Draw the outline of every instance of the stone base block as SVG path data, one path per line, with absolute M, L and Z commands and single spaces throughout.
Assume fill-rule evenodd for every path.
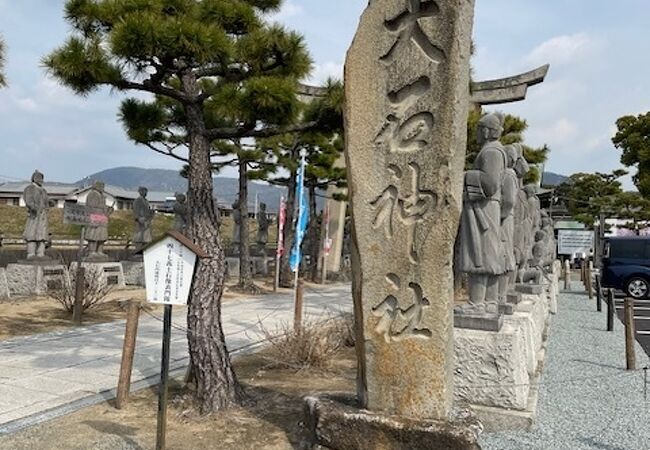
M 510 409 L 525 410 L 528 403 L 529 389 L 529 376 L 527 360 L 532 349 L 527 348 L 523 330 L 516 321 L 506 318 L 500 332 L 495 332 L 461 329 L 454 329 L 455 352 L 456 356 L 454 386 L 454 397 L 456 402 L 464 402 L 474 405 L 480 405 Z
M 270 262 L 270 258 L 267 258 L 267 265 L 264 267 L 264 258 L 256 256 L 255 257 L 251 256 L 250 261 L 250 270 L 252 275 L 268 275 L 268 264 Z M 239 258 L 235 257 L 227 257 L 226 260 L 227 266 L 227 270 L 226 275 L 230 278 L 238 278 L 240 274 L 240 267 Z
M 449 421 L 417 420 L 393 416 L 388 416 L 360 409 L 355 397 L 348 393 L 305 397 L 304 409 L 308 436 L 305 448 L 323 448 L 335 450 L 375 450 L 379 449 L 402 450 L 479 450 L 478 437 L 482 430 L 482 425 L 466 410 Z
M 535 353 L 539 352 L 544 342 L 544 331 L 547 325 L 549 313 L 545 302 L 539 299 L 535 301 L 526 300 L 519 305 L 516 311 L 531 321 L 532 327 L 532 336 Z
M 99 271 L 101 277 L 104 283 L 107 285 L 117 289 L 122 289 L 126 287 L 125 278 L 122 264 L 114 262 L 102 263 L 82 262 L 82 267 L 85 267 L 87 271 L 90 270 Z M 77 263 L 75 262 L 71 264 L 70 271 L 76 271 Z
M 10 296 L 38 296 L 47 294 L 48 289 L 55 289 L 62 286 L 68 276 L 68 271 L 66 267 L 60 264 L 54 265 L 30 264 L 8 264 L 6 271 L 7 284 Z
M 144 262 L 129 261 L 122 261 L 120 264 L 122 265 L 124 276 L 126 286 L 138 286 L 145 287 Z
M 475 313 L 454 311 L 454 327 L 457 328 L 488 331 L 499 331 L 503 323 L 503 313 L 493 314 L 479 314 Z
M 505 315 L 511 315 L 514 313 L 515 309 L 515 305 L 514 305 L 510 303 L 507 303 L 503 304 L 499 304 L 499 313 Z
M 6 269 L 2 268 L 0 268 L 0 300 L 5 300 L 10 298 L 10 294 L 9 289 L 6 273 Z
M 522 294 L 519 292 L 509 292 L 507 295 L 507 303 L 515 305 L 519 304 L 522 300 Z
M 532 284 L 516 284 L 515 287 L 516 291 L 521 293 L 524 294 L 533 295 L 537 295 L 542 294 L 543 290 L 543 286 L 542 285 Z

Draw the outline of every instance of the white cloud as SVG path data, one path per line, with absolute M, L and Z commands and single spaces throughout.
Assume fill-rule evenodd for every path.
M 343 63 L 327 62 L 322 64 L 316 64 L 309 80 L 308 79 L 308 84 L 321 85 L 329 78 L 343 79 Z
M 281 9 L 277 12 L 272 14 L 268 17 L 270 21 L 279 22 L 283 22 L 290 18 L 300 15 L 303 11 L 302 6 L 296 4 L 294 0 L 288 0 L 283 3 Z
M 564 35 L 555 37 L 544 42 L 532 50 L 525 58 L 525 62 L 536 65 L 549 63 L 552 65 L 560 65 L 572 62 L 578 57 L 591 53 L 595 45 L 595 41 L 586 33 L 577 33 L 572 35 Z
M 16 100 L 15 99 L 15 103 L 18 108 L 23 111 L 28 112 L 35 112 L 39 110 L 40 109 L 37 103 L 31 98 L 21 98 Z
M 552 149 L 558 147 L 563 147 L 571 144 L 579 133 L 579 127 L 573 122 L 566 118 L 562 118 L 548 125 L 531 130 L 531 135 L 535 135 L 535 141 L 545 142 L 549 144 Z

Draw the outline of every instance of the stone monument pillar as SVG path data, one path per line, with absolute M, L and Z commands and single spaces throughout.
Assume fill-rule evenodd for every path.
M 474 1 L 470 0 L 372 0 L 364 13 L 345 63 L 345 142 L 352 224 L 352 274 L 358 368 L 357 401 L 353 407 L 340 402 L 337 410 L 331 402 L 307 399 L 308 427 L 318 443 L 328 448 L 353 449 L 477 448 L 476 437 L 469 427 L 455 427 L 451 418 L 454 368 L 452 255 L 462 202 L 462 182 L 466 143 L 469 100 L 469 63 Z
M 469 64 L 473 1 L 373 0 L 366 10 L 347 58 L 345 73 L 346 105 L 346 155 L 352 215 L 353 291 L 358 334 L 357 345 L 359 364 L 358 394 L 363 406 L 373 411 L 418 418 L 447 419 L 452 404 L 454 348 L 453 343 L 453 287 L 451 266 L 453 247 L 462 201 L 462 179 L 466 142 L 466 124 L 469 102 Z
M 108 222 L 104 222 L 86 226 L 85 238 L 88 243 L 86 261 L 95 262 L 101 262 L 108 261 L 108 256 L 103 252 L 104 245 L 108 237 Z M 112 207 L 106 207 L 106 198 L 104 192 L 105 184 L 100 181 L 95 181 L 87 197 L 86 202 L 87 207 L 95 210 L 104 211 L 107 217 L 114 211 Z

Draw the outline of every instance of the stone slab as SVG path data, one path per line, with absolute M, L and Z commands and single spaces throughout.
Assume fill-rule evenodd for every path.
M 100 272 L 103 282 L 116 289 L 122 289 L 126 287 L 125 276 L 122 264 L 115 262 L 95 263 L 97 262 L 82 262 L 82 267 L 86 267 L 86 270 L 96 270 Z M 73 262 L 70 267 L 70 271 L 76 271 L 77 263 Z
M 307 442 L 300 448 L 322 448 L 336 450 L 375 450 L 379 449 L 402 450 L 479 450 L 478 437 L 482 430 L 482 425 L 467 410 L 459 413 L 457 418 L 449 421 L 417 420 L 403 417 L 383 415 L 358 408 L 358 400 L 350 394 L 325 394 L 318 396 L 309 396 L 305 398 L 304 405 L 305 422 L 308 434 Z
M 532 313 L 528 312 L 521 312 L 517 311 L 514 315 L 504 318 L 504 324 L 516 327 L 519 329 L 523 338 L 523 355 L 527 371 L 529 376 L 533 376 L 537 370 L 537 350 L 535 347 L 535 324 L 532 318 Z
M 7 285 L 11 296 L 35 296 L 46 295 L 48 288 L 55 288 L 63 283 L 68 275 L 67 267 L 61 265 L 9 264 L 6 269 Z
M 128 286 L 138 286 L 145 287 L 144 263 L 135 261 L 121 261 L 122 266 L 124 275 L 125 283 Z
M 9 289 L 6 272 L 6 268 L 0 268 L 0 300 L 5 300 L 10 298 L 10 294 Z
M 454 328 L 488 331 L 499 331 L 503 324 L 503 313 L 495 314 L 474 314 L 466 312 L 458 312 L 454 311 Z
M 499 313 L 505 315 L 511 315 L 514 313 L 515 309 L 515 305 L 511 303 L 507 303 L 505 304 L 499 304 Z
M 543 291 L 543 287 L 542 285 L 530 284 L 516 284 L 515 287 L 516 291 L 522 293 L 522 294 L 537 295 L 541 294 Z
M 455 352 L 456 356 L 454 385 L 455 402 L 464 402 L 474 405 L 481 405 L 508 409 L 525 410 L 528 404 L 529 388 L 529 376 L 527 363 L 528 351 L 523 330 L 517 322 L 507 319 L 499 332 L 494 332 L 460 329 L 455 329 Z
M 507 295 L 507 300 L 506 298 L 507 303 L 515 305 L 519 304 L 522 300 L 522 294 L 519 292 L 509 292 Z

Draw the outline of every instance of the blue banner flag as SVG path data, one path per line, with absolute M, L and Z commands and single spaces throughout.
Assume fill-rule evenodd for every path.
M 304 154 L 301 159 L 300 167 L 297 174 L 296 197 L 295 197 L 298 202 L 298 210 L 295 225 L 295 240 L 291 252 L 289 261 L 290 267 L 293 272 L 297 272 L 299 269 L 301 258 L 301 245 L 307 230 L 309 219 L 309 209 L 307 197 L 307 194 L 304 188 L 305 164 Z

